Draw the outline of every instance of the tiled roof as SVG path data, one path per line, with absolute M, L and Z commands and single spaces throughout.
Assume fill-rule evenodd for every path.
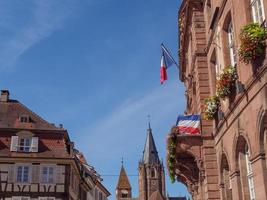
M 104 180 L 101 177 L 94 168 L 94 167 L 88 164 L 85 157 L 84 156 L 82 152 L 79 152 L 76 148 L 74 151 L 76 157 L 81 164 L 84 168 L 88 174 L 89 175 L 93 178 L 92 179 L 100 182 Z
M 131 186 L 127 175 L 125 170 L 123 166 L 122 165 L 121 169 L 118 182 L 117 185 L 117 189 L 131 189 Z
M 18 101 L 9 99 L 6 101 L 0 101 L 0 128 L 7 128 L 30 129 L 51 130 L 61 130 L 61 128 L 54 126 L 56 125 L 51 124 L 43 119 L 38 115 L 29 109 L 24 105 Z M 23 117 L 21 116 L 26 116 L 30 119 L 29 120 L 28 122 L 20 122 L 20 117 Z

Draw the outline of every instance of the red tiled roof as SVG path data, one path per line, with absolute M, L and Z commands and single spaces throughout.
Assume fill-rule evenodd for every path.
M 18 101 L 14 100 L 7 100 L 9 101 L 5 102 L 0 101 L 0 128 L 8 128 L 29 129 L 50 130 L 60 130 L 61 128 L 54 126 L 56 125 L 51 124 L 43 119 L 38 115 L 29 109 Z M 28 122 L 20 122 L 20 118 L 21 116 L 25 116 L 29 117 L 30 121 Z

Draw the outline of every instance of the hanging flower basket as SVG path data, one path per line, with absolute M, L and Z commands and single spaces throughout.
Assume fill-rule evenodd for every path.
M 230 66 L 229 66 L 224 69 L 222 74 L 220 74 L 218 81 L 217 79 L 216 89 L 216 93 L 219 98 L 224 98 L 227 96 L 229 96 L 234 89 L 235 85 L 235 83 L 238 77 L 237 76 L 236 67 Z
M 205 99 L 204 102 L 204 119 L 208 120 L 212 120 L 214 119 L 217 112 L 219 108 L 220 104 L 219 97 L 216 95 Z
M 169 175 L 172 183 L 176 182 L 175 181 L 175 155 L 177 144 L 177 138 L 175 134 L 171 134 L 169 138 L 168 139 L 168 145 L 167 143 L 168 148 L 167 153 L 168 151 L 167 166 L 168 164 Z
M 265 50 L 265 40 L 267 36 L 267 32 L 265 28 L 260 26 L 258 23 L 251 23 L 249 24 L 244 26 L 241 30 L 240 36 L 241 44 L 239 51 L 240 60 L 245 63 L 247 64 L 252 61 L 264 54 Z

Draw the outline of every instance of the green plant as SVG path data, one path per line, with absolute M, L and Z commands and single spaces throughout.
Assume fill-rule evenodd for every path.
M 252 23 L 245 25 L 241 30 L 240 36 L 241 44 L 239 51 L 240 60 L 243 62 L 248 64 L 250 62 L 264 53 L 265 47 L 265 41 L 267 34 L 267 32 L 265 28 L 260 26 L 258 23 Z
M 177 144 L 177 138 L 175 134 L 173 132 L 173 135 L 172 133 L 168 139 L 168 145 L 167 143 L 168 149 L 168 158 L 167 162 L 169 173 L 170 178 L 172 183 L 176 182 L 175 181 L 175 155 Z
M 204 110 L 203 108 L 204 114 L 204 119 L 209 120 L 213 120 L 219 108 L 220 104 L 219 97 L 216 95 L 210 97 L 205 99 L 204 102 Z
M 235 85 L 235 81 L 237 80 L 238 76 L 237 77 L 236 67 L 231 66 L 227 66 L 229 67 L 224 68 L 223 73 L 221 73 L 218 80 L 217 79 L 216 89 L 216 93 L 219 98 L 224 98 L 230 94 L 233 89 Z

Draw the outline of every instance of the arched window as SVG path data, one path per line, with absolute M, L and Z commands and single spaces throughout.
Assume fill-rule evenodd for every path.
M 215 89 L 216 91 L 216 82 L 218 81 L 216 81 L 219 76 L 219 75 L 221 71 L 220 67 L 217 61 L 217 56 L 216 49 L 214 49 L 211 56 L 210 61 L 210 68 L 209 72 L 210 70 L 211 83 L 210 83 L 212 87 L 211 86 L 212 94 L 215 94 L 216 93 Z
M 253 171 L 250 159 L 250 150 L 248 145 L 244 137 L 243 136 L 239 136 L 237 146 L 237 152 L 238 166 L 240 173 L 240 185 L 238 185 L 240 191 L 242 191 L 242 199 L 249 200 L 255 200 L 255 193 L 253 179 Z
M 230 64 L 233 66 L 235 66 L 237 62 L 237 58 L 234 39 L 234 34 L 233 27 L 231 22 L 229 22 L 227 30 L 228 42 L 229 51 L 230 59 Z
M 254 22 L 261 24 L 265 21 L 265 15 L 264 11 L 263 0 L 250 0 L 250 2 L 252 13 L 252 17 Z
M 247 175 L 248 187 L 250 198 L 250 200 L 254 200 L 256 199 L 255 196 L 255 191 L 253 179 L 253 174 L 252 167 L 250 159 L 250 154 L 248 146 L 246 144 L 245 153 L 245 158 Z
M 156 177 L 156 173 L 154 168 L 152 168 L 151 171 L 151 177 L 154 178 Z

